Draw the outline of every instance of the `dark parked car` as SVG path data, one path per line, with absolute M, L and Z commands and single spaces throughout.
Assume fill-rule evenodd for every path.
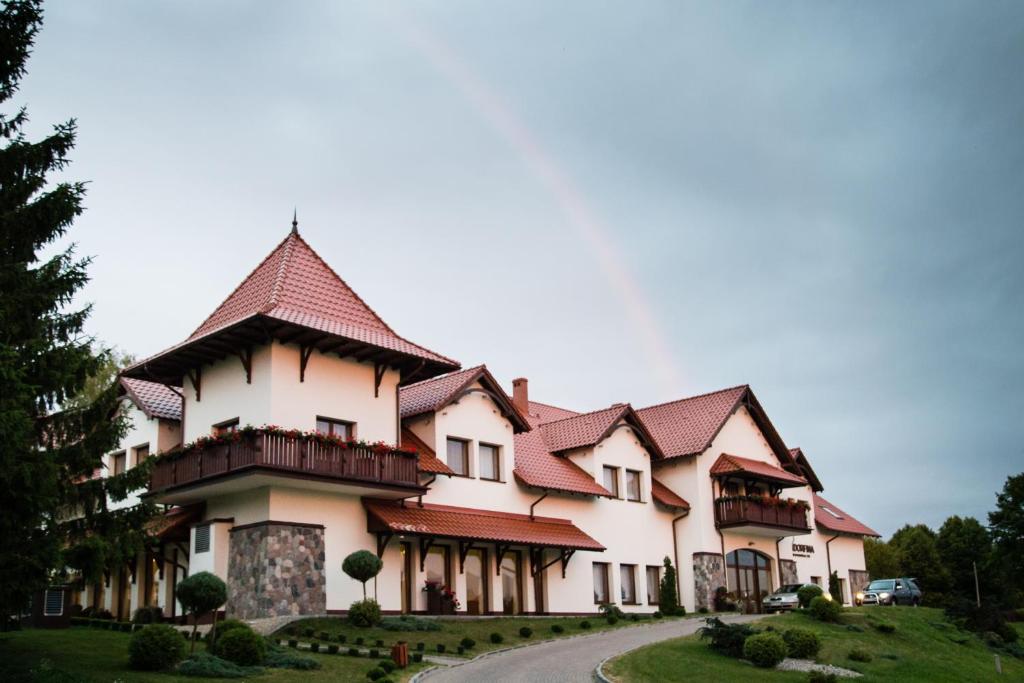
M 871 581 L 869 585 L 855 595 L 855 601 L 857 605 L 909 605 L 916 606 L 921 602 L 922 593 L 914 579 L 905 577 L 893 579 L 879 579 Z
M 797 595 L 798 590 L 805 585 L 815 585 L 813 584 L 789 584 L 781 586 L 774 592 L 765 596 L 762 601 L 762 608 L 767 613 L 772 613 L 778 611 L 783 611 L 796 609 L 799 605 L 799 601 Z

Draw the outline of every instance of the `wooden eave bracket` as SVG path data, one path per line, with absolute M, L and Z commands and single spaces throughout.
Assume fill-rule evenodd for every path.
M 565 549 L 559 549 L 559 554 L 547 562 L 542 564 L 543 558 L 544 548 L 538 548 L 536 554 L 536 560 L 531 555 L 531 577 L 535 577 L 539 573 L 543 572 L 555 564 L 560 561 L 567 564 L 567 559 L 565 559 Z M 564 577 L 564 565 L 563 567 L 563 579 Z
M 379 389 L 385 372 L 387 368 L 386 364 L 379 362 L 374 362 L 374 396 L 375 398 L 379 397 Z
M 430 549 L 435 544 L 435 539 L 432 537 L 420 537 L 419 544 L 420 556 L 419 554 L 420 571 L 425 572 L 425 562 L 426 556 Z
M 377 557 L 381 559 L 388 543 L 393 536 L 393 532 L 377 532 Z
M 304 381 L 305 372 L 310 357 L 315 347 L 312 343 L 309 345 L 300 345 L 300 383 Z
M 561 555 L 562 571 L 562 578 L 564 579 L 566 576 L 566 572 L 569 561 L 576 551 L 573 549 L 562 549 L 560 555 Z
M 251 384 L 252 368 L 252 346 L 247 346 L 239 350 L 234 351 L 234 354 L 238 356 L 246 373 L 246 380 L 247 384 Z
M 459 541 L 458 545 L 459 557 L 459 573 L 464 574 L 464 566 L 465 560 L 471 550 L 474 549 L 474 543 L 471 541 Z
M 496 544 L 496 575 L 501 576 L 501 565 L 504 557 L 508 552 L 510 550 L 511 544 Z
M 196 402 L 200 402 L 201 398 L 201 381 L 202 379 L 201 366 L 197 366 L 194 370 L 186 372 L 187 376 L 191 383 L 195 393 L 195 398 Z

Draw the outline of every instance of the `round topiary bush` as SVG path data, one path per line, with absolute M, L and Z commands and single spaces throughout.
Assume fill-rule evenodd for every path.
M 364 600 L 355 602 L 350 605 L 348 616 L 349 621 L 355 626 L 363 628 L 371 627 L 380 623 L 382 618 L 380 606 L 374 599 L 365 599 Z
M 419 663 L 423 661 L 423 654 L 420 652 L 414 652 L 411 657 L 413 662 L 415 663 Z
M 242 666 L 253 666 L 262 663 L 266 653 L 266 644 L 264 639 L 249 628 L 235 628 L 217 637 L 217 656 Z
M 328 654 L 333 654 L 331 655 L 337 654 L 339 650 L 339 646 L 336 644 L 332 643 L 327 646 L 327 650 Z
M 562 625 L 558 624 L 553 624 L 551 627 L 551 631 L 555 634 L 560 634 L 564 632 L 564 628 Z
M 378 666 L 382 669 L 388 674 L 392 673 L 397 667 L 393 661 L 385 659 L 386 660 L 381 661 Z
M 586 630 L 591 628 L 591 625 L 589 621 L 585 620 L 584 620 L 580 622 L 580 628 Z
M 252 631 L 251 627 L 243 621 L 236 619 L 228 619 L 217 623 L 215 629 L 211 630 L 208 642 L 208 650 L 215 655 L 220 656 L 217 647 L 218 641 L 226 634 L 234 630 L 245 630 Z
M 862 648 L 853 648 L 848 654 L 848 658 L 853 661 L 862 662 L 868 662 L 872 661 L 873 657 L 870 652 Z
M 476 641 L 469 637 L 465 637 L 461 639 L 460 644 L 463 648 L 468 649 L 472 649 L 476 645 Z
M 661 619 L 663 615 L 660 611 L 655 611 L 651 616 L 655 619 Z
M 531 628 L 526 626 L 524 626 L 519 629 L 519 633 L 520 637 L 525 638 L 530 638 L 533 632 Z
M 812 599 L 810 603 L 810 611 L 813 617 L 818 620 L 824 622 L 838 622 L 843 608 L 835 601 L 823 596 L 819 596 Z
M 185 643 L 177 631 L 170 626 L 159 624 L 154 624 L 146 626 L 132 635 L 129 645 L 129 665 L 132 669 L 152 671 L 167 669 L 172 667 L 184 658 L 185 652 Z
M 490 633 L 490 639 L 491 643 L 495 644 L 499 644 L 503 642 L 503 636 L 499 633 Z
M 387 675 L 385 671 L 378 667 L 369 670 L 366 675 L 369 680 L 374 681 L 383 678 Z
M 354 647 L 350 647 L 348 650 L 348 654 L 349 656 L 358 657 L 360 656 L 360 652 L 358 648 Z
M 770 668 L 775 666 L 785 659 L 787 652 L 787 647 L 785 642 L 779 634 L 774 632 L 764 632 L 750 636 L 745 640 L 743 648 L 744 657 L 760 668 Z
M 806 629 L 795 628 L 784 631 L 783 635 L 783 639 L 787 647 L 789 657 L 805 659 L 812 658 L 817 654 L 820 649 L 820 641 L 817 635 L 813 632 Z
M 440 643 L 436 645 L 436 649 L 438 653 L 444 653 L 446 649 L 446 646 L 442 643 Z
M 161 623 L 163 619 L 163 610 L 159 607 L 152 606 L 150 607 L 141 607 L 135 610 L 131 621 L 136 624 L 142 624 Z
M 809 584 L 801 587 L 797 592 L 798 601 L 801 608 L 807 608 L 815 597 L 821 596 L 824 592 L 821 587 L 813 584 Z
M 425 643 L 423 642 L 417 642 L 416 645 L 416 650 L 421 652 L 425 650 Z
M 311 643 L 310 642 L 309 651 L 315 653 L 319 652 L 320 647 L 320 643 L 316 641 L 315 641 Z
M 880 622 L 875 625 L 876 630 L 882 633 L 889 634 L 896 632 L 896 627 L 894 624 L 886 622 Z

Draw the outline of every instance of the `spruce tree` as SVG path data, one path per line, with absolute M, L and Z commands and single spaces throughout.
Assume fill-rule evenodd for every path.
M 681 613 L 681 609 L 678 598 L 677 590 L 676 571 L 672 564 L 670 559 L 666 556 L 664 559 L 664 572 L 660 582 L 659 610 L 666 616 L 674 616 Z
M 124 563 L 143 547 L 145 523 L 154 510 L 147 504 L 121 512 L 108 511 L 107 500 L 121 500 L 131 491 L 144 486 L 148 475 L 145 465 L 108 479 L 92 478 L 102 465 L 102 454 L 115 449 L 124 430 L 124 419 L 118 415 L 116 385 L 98 393 L 93 401 L 62 410 L 108 362 L 107 352 L 93 350 L 94 341 L 83 332 L 90 307 L 74 307 L 73 297 L 86 282 L 89 260 L 75 257 L 74 244 L 53 255 L 42 255 L 64 237 L 81 211 L 85 188 L 82 183 L 49 181 L 52 174 L 64 171 L 75 140 L 75 120 L 56 125 L 49 136 L 30 142 L 22 131 L 28 119 L 24 106 L 10 112 L 0 110 L 0 416 L 0 617 L 4 626 L 25 607 L 32 593 L 64 575 L 69 566 L 87 582 L 101 579 L 103 572 Z M 22 77 L 43 16 L 39 0 L 6 1 L 0 8 L 0 107 L 9 106 Z

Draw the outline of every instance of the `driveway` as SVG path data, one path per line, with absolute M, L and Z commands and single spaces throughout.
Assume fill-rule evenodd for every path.
M 432 683 L 443 683 L 492 681 L 533 683 L 542 682 L 564 682 L 577 681 L 581 683 L 593 681 L 595 668 L 605 659 L 651 643 L 692 634 L 704 624 L 703 618 L 688 618 L 551 641 L 482 656 L 464 664 L 429 671 L 418 679 Z M 722 616 L 723 621 L 732 623 L 752 621 L 765 617 L 757 614 Z

